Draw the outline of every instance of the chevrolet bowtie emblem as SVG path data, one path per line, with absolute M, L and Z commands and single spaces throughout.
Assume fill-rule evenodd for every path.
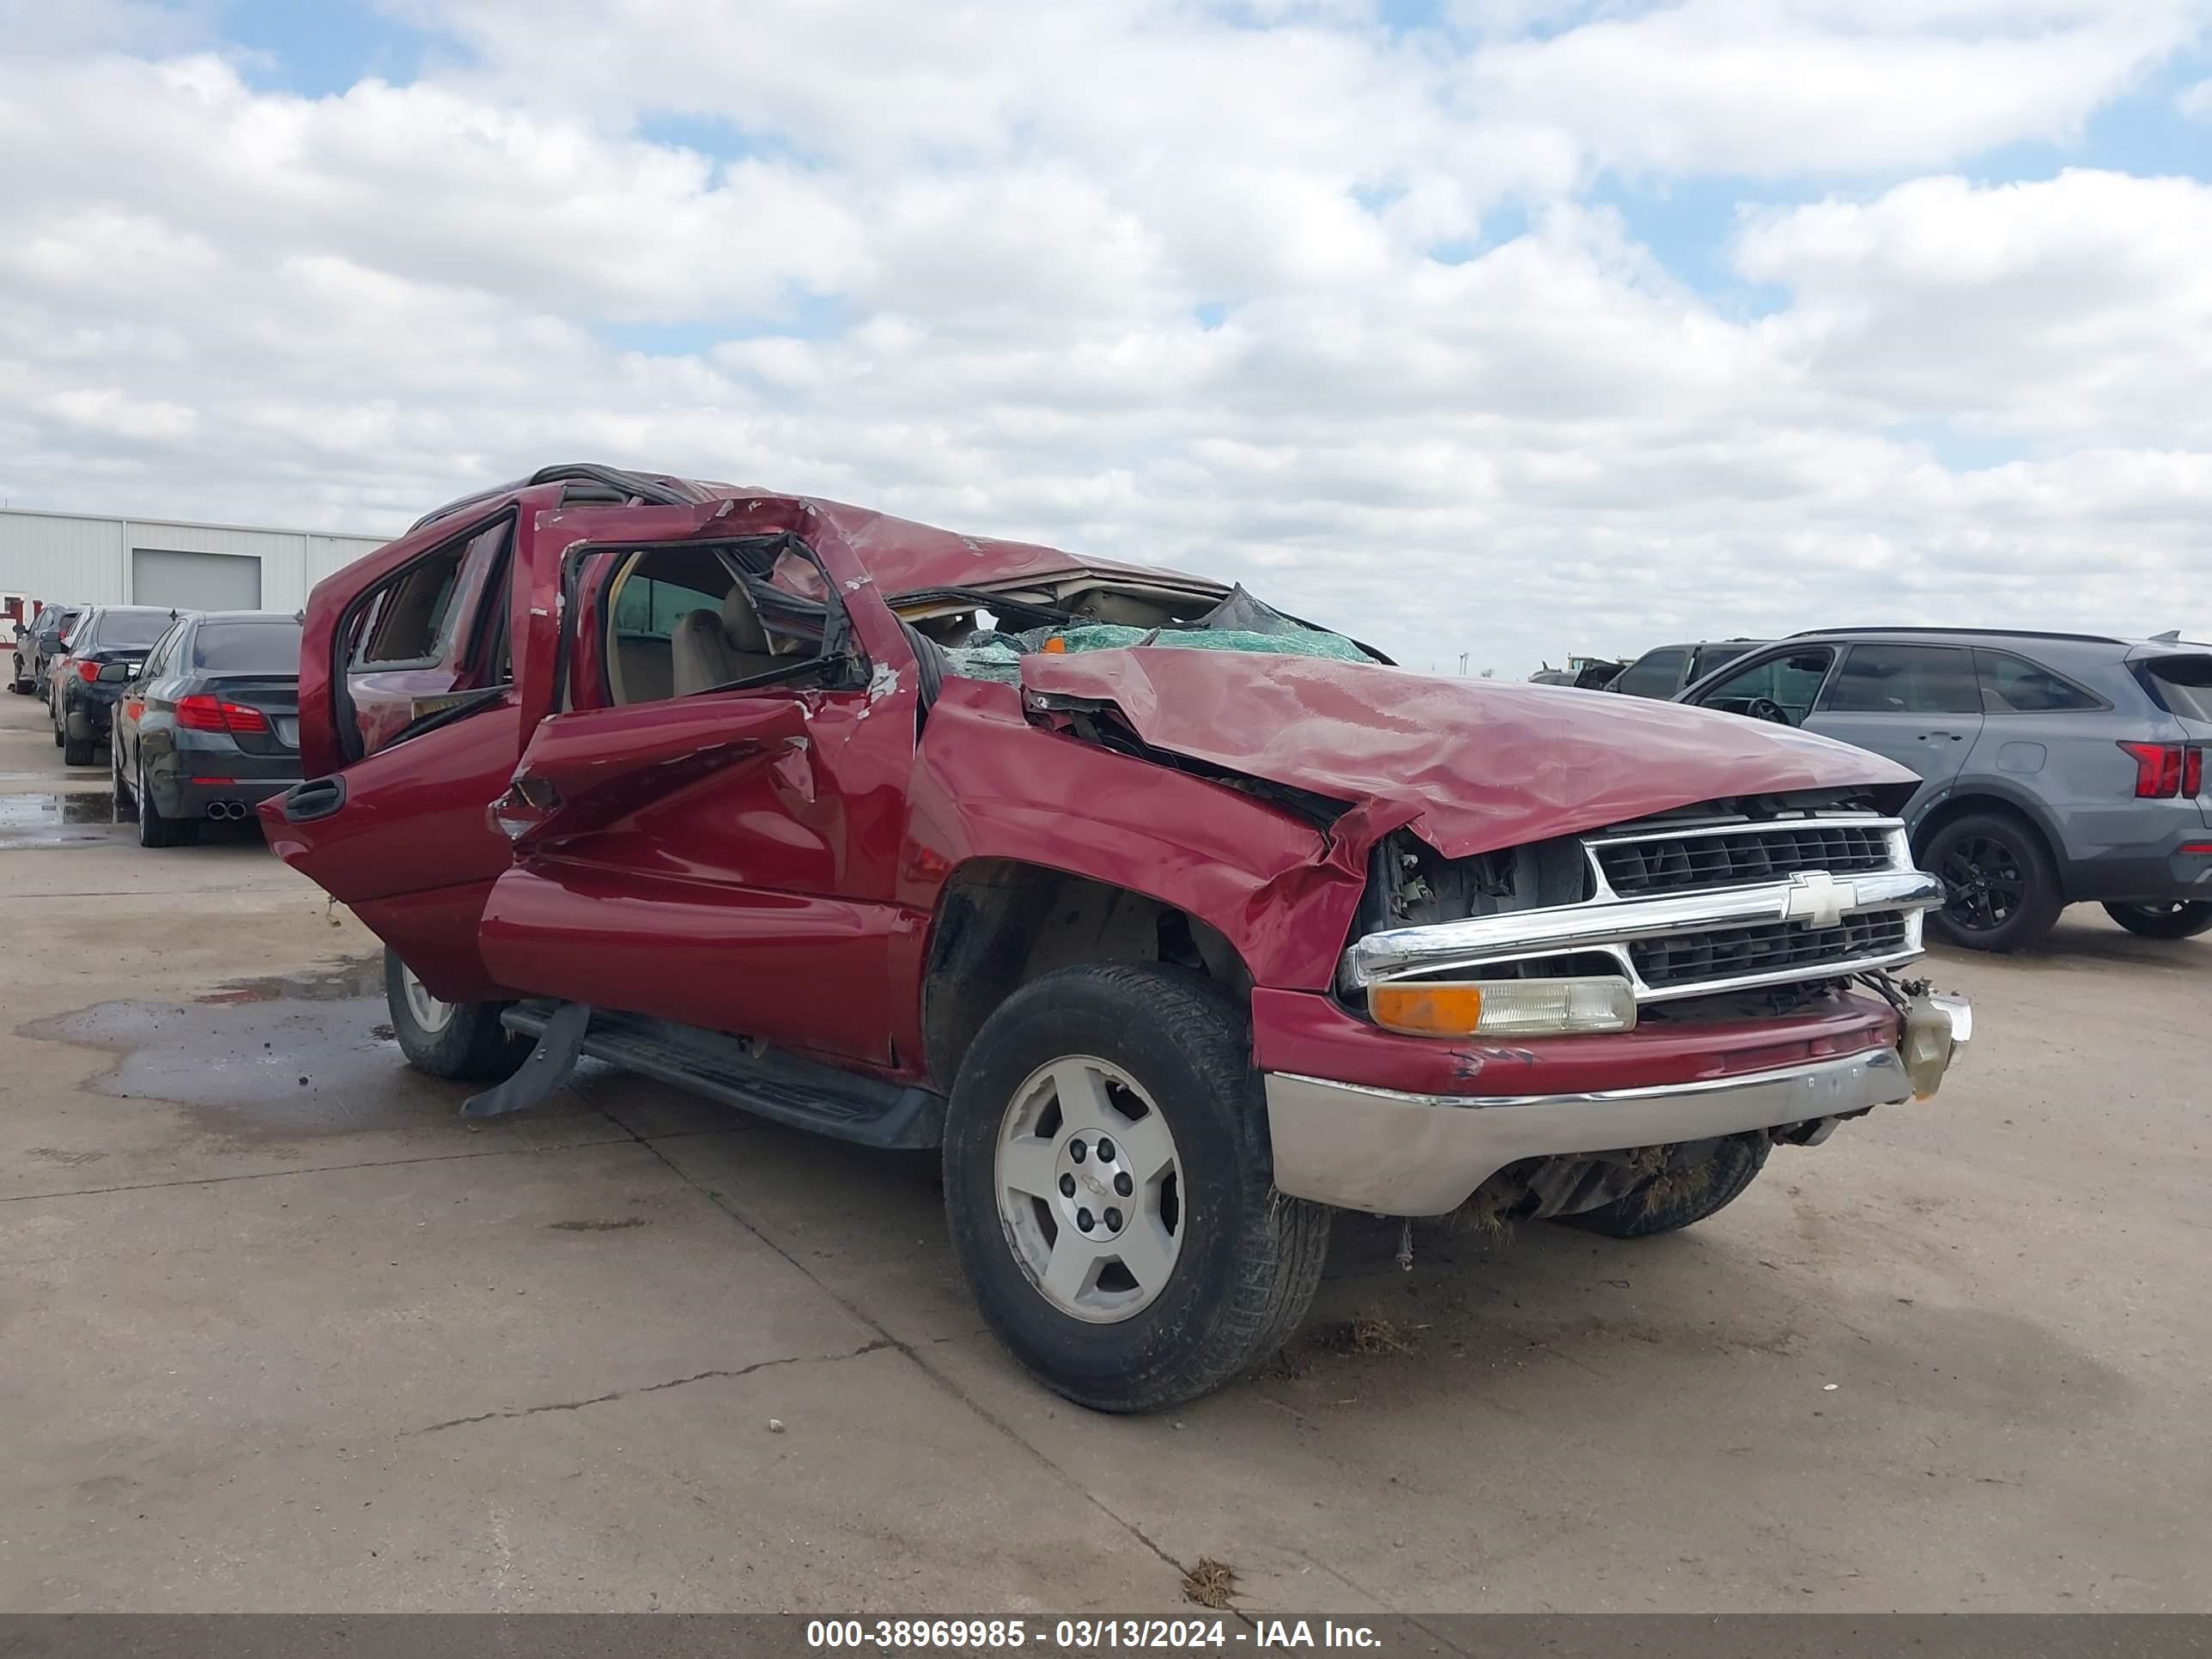
M 1858 908 L 1858 894 L 1854 883 L 1837 880 L 1829 872 L 1815 870 L 1793 874 L 1784 914 L 1788 919 L 1803 921 L 1814 929 L 1831 929 L 1838 926 L 1845 912 Z

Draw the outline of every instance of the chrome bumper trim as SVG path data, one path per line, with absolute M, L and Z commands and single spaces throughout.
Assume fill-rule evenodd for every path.
M 1912 1098 L 1916 1090 L 1896 1049 L 1880 1048 L 1774 1071 L 1680 1085 L 1577 1094 L 1474 1097 L 1414 1094 L 1285 1073 L 1266 1073 L 1264 1083 L 1278 1189 L 1291 1196 L 1380 1214 L 1421 1216 L 1449 1212 L 1499 1169 L 1525 1158 L 1605 1152 L 1692 1140 L 1816 1121 Z
M 1355 941 L 1340 958 L 1340 978 L 1347 989 L 1361 990 L 1376 981 L 1466 969 L 1531 957 L 1595 951 L 1614 957 L 1637 988 L 1639 1001 L 1663 1000 L 1753 985 L 1826 977 L 1910 961 L 1922 953 L 1920 914 L 1945 902 L 1944 885 L 1931 873 L 1907 869 L 1835 878 L 1822 871 L 1802 872 L 1783 881 L 1687 895 L 1623 900 L 1606 891 L 1587 902 L 1380 931 Z M 1771 972 L 1660 988 L 1648 987 L 1634 969 L 1626 945 L 1676 935 L 1789 921 L 1832 927 L 1845 916 L 1905 912 L 1906 937 L 1900 949 L 1862 959 L 1796 965 Z

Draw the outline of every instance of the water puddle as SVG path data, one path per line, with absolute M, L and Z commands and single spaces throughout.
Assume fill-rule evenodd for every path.
M 63 793 L 0 795 L 0 828 L 36 825 L 41 823 L 111 823 L 116 821 L 116 800 L 112 791 L 87 791 Z
M 327 968 L 294 975 L 231 980 L 195 1000 L 199 1005 L 222 1005 L 291 1000 L 307 1001 L 341 1001 L 383 994 L 383 960 L 380 954 L 335 961 Z
M 381 989 L 381 960 L 368 957 L 307 975 L 234 981 L 188 1004 L 142 1000 L 112 1001 L 24 1026 L 21 1035 L 106 1049 L 119 1058 L 87 1086 L 115 1097 L 156 1099 L 191 1108 L 220 1132 L 245 1137 L 299 1139 L 413 1126 L 451 1117 L 466 1090 L 409 1068 L 392 1038 Z
M 19 1035 L 105 1049 L 118 1058 L 84 1086 L 117 1099 L 158 1101 L 186 1108 L 210 1131 L 234 1139 L 296 1140 L 452 1122 L 472 1085 L 430 1077 L 407 1065 L 394 1038 L 383 991 L 382 957 L 336 959 L 324 969 L 289 975 L 233 980 L 185 1003 L 142 999 L 110 1001 L 24 1025 Z M 532 1119 L 639 1108 L 669 1092 L 662 1086 L 586 1061 L 572 1087 L 530 1113 Z
M 127 802 L 119 805 L 112 789 L 88 790 L 0 795 L 0 851 L 135 841 L 136 811 Z M 203 844 L 260 842 L 259 820 L 250 814 L 244 821 L 200 821 L 198 840 Z
M 118 839 L 126 828 L 119 818 L 112 792 L 87 790 L 60 793 L 0 795 L 0 850 L 97 843 Z

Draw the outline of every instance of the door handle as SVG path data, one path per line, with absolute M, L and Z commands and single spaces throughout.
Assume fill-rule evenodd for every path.
M 311 822 L 332 815 L 344 805 L 347 792 L 343 778 L 326 777 L 304 781 L 288 791 L 283 798 L 282 811 L 289 823 Z

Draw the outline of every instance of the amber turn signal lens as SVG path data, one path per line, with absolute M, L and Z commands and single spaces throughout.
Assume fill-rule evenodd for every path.
M 1392 1030 L 1422 1036 L 1469 1036 L 1478 1029 L 1483 1005 L 1482 988 L 1472 984 L 1401 982 L 1370 987 L 1369 1009 L 1377 1023 Z
M 1480 981 L 1400 981 L 1380 983 L 1369 988 L 1369 1011 L 1379 1025 L 1409 1035 L 1449 1036 L 1482 1035 L 1529 1036 L 1629 1030 L 1636 1026 L 1638 1011 L 1632 988 L 1624 977 L 1595 976 L 1585 978 L 1500 980 Z

